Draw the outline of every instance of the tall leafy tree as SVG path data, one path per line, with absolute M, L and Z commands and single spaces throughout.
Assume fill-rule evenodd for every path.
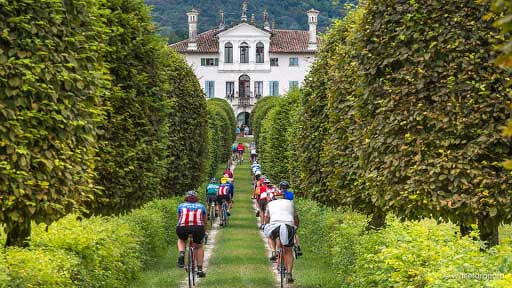
M 492 61 L 496 56 L 494 47 L 497 43 L 499 33 L 492 25 L 493 19 L 489 19 L 490 4 L 471 0 L 453 2 L 439 1 L 421 2 L 369 1 L 363 28 L 366 47 L 361 63 L 367 83 L 366 102 L 374 105 L 374 111 L 367 133 L 368 144 L 367 151 L 369 169 L 376 172 L 370 183 L 379 189 L 373 196 L 381 207 L 395 211 L 399 216 L 410 219 L 432 216 L 464 224 L 478 222 L 481 238 L 491 245 L 498 244 L 498 225 L 510 217 L 512 200 L 509 188 L 512 183 L 512 177 L 499 163 L 510 155 L 510 144 L 500 136 L 500 131 L 509 116 L 507 105 L 512 99 L 506 85 L 511 73 L 494 65 Z
M 6 245 L 27 246 L 31 221 L 51 223 L 74 209 L 82 207 L 84 200 L 92 197 L 94 188 L 93 181 L 94 155 L 96 150 L 97 126 L 102 122 L 103 105 L 100 99 L 106 88 L 104 63 L 102 58 L 104 30 L 96 1 L 90 0 L 62 1 L 46 0 L 18 0 L 14 1 L 0 1 L 0 95 L 0 219 L 7 234 Z
M 109 106 L 107 117 L 100 140 L 101 146 L 97 168 L 98 176 L 96 184 L 102 187 L 102 191 L 90 205 L 93 211 L 105 214 L 120 213 L 138 207 L 147 201 L 159 197 L 161 182 L 166 173 L 169 126 L 167 119 L 171 112 L 172 94 L 170 80 L 177 75 L 172 71 L 174 63 L 162 40 L 155 35 L 155 29 L 151 21 L 149 9 L 142 0 L 115 0 L 101 2 L 105 11 L 105 20 L 110 30 L 108 41 L 109 49 L 104 58 L 108 61 L 111 76 L 112 92 L 106 100 Z

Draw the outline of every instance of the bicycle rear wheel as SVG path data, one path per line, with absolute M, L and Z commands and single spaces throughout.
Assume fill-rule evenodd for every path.
M 194 286 L 193 273 L 193 253 L 191 248 L 189 246 L 187 258 L 188 262 L 187 264 L 188 280 L 188 284 L 189 288 L 193 287 Z
M 214 205 L 212 206 L 211 204 L 210 209 L 209 219 L 210 229 L 212 229 L 215 219 L 215 207 Z
M 228 221 L 227 209 L 227 205 L 226 202 L 223 202 L 222 208 L 223 220 L 223 226 L 226 226 Z
M 282 247 L 279 253 L 279 257 L 280 265 L 279 263 L 280 270 L 279 268 L 280 276 L 280 282 L 281 288 L 283 288 L 284 287 L 285 275 L 284 255 L 284 251 L 282 251 Z

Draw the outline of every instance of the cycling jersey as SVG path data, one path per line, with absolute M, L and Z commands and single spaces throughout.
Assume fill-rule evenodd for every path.
M 212 183 L 208 185 L 206 191 L 207 191 L 207 195 L 217 195 L 217 192 L 219 188 L 220 187 L 216 184 Z
M 235 143 L 232 147 L 232 151 L 235 152 L 237 151 L 237 146 Z
M 294 200 L 294 193 L 291 191 L 285 190 L 283 191 L 282 192 L 282 193 L 284 197 L 284 199 L 289 200 Z
M 237 147 L 237 150 L 240 151 L 244 151 L 245 150 L 245 146 L 243 144 L 239 144 Z
M 230 178 L 233 178 L 233 172 L 229 169 L 227 169 L 224 171 L 224 175 L 226 175 Z
M 267 198 L 267 187 L 268 186 L 264 185 L 260 187 L 259 194 L 259 199 L 262 200 L 266 200 Z
M 230 188 L 228 184 L 221 184 L 219 187 L 218 191 L 217 196 L 225 196 L 230 195 Z
M 177 209 L 177 212 L 179 216 L 178 222 L 177 226 L 204 226 L 204 220 L 207 214 L 205 206 L 199 203 L 192 203 L 186 202 L 179 205 Z

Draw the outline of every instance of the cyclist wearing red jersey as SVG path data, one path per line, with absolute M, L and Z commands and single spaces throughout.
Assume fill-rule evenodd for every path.
M 240 142 L 237 147 L 238 156 L 238 160 L 241 161 L 243 161 L 243 155 L 245 150 L 245 146 Z
M 205 206 L 199 203 L 198 202 L 198 195 L 196 191 L 191 190 L 186 193 L 185 202 L 179 205 L 177 210 L 178 220 L 176 231 L 178 238 L 177 244 L 179 252 L 178 263 L 177 262 L 178 267 L 183 268 L 184 266 L 186 242 L 189 236 L 191 234 L 196 251 L 197 271 L 197 277 L 205 277 L 206 274 L 203 271 L 204 250 L 203 249 L 202 242 L 205 236 L 205 224 L 207 221 L 207 212 Z

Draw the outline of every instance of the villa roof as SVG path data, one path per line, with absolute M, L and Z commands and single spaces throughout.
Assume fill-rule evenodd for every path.
M 309 40 L 309 32 L 300 30 L 292 30 L 274 29 L 270 31 L 272 35 L 270 41 L 270 53 L 314 53 L 315 51 L 308 50 Z M 212 29 L 197 35 L 196 44 L 197 42 L 197 50 L 187 50 L 189 39 L 178 42 L 170 45 L 171 48 L 181 53 L 218 53 L 219 49 L 217 34 L 222 31 L 218 29 Z

